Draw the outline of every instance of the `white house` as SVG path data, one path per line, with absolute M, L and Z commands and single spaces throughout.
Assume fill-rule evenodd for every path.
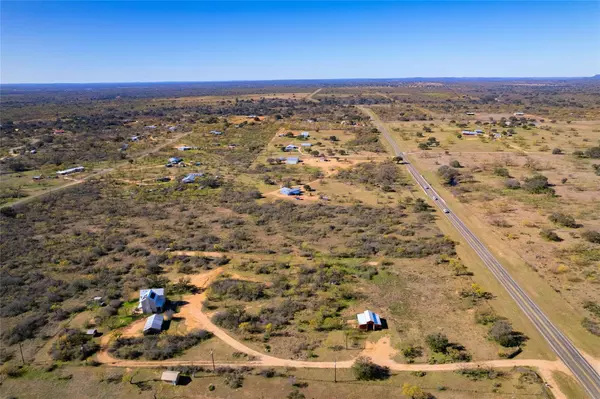
M 304 131 L 300 133 L 300 136 L 306 138 L 308 138 L 310 136 L 309 133 L 310 132 Z
M 285 151 L 287 152 L 297 150 L 298 148 L 298 147 L 292 144 L 290 144 L 286 146 L 284 150 Z
M 150 289 L 144 289 L 140 290 L 140 295 L 138 309 L 141 309 L 143 313 L 151 313 L 162 312 L 166 299 L 164 295 L 164 288 L 154 288 Z
M 70 174 L 84 171 L 84 167 L 83 166 L 80 166 L 76 167 L 60 171 L 56 172 L 57 174 L 62 176 Z

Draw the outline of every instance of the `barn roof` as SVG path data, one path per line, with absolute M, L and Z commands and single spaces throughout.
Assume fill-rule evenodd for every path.
M 144 327 L 144 331 L 153 330 L 161 331 L 162 327 L 163 319 L 163 315 L 161 314 L 154 314 L 152 315 L 146 319 L 146 322 Z
M 369 310 L 366 310 L 362 313 L 357 314 L 358 324 L 361 325 L 365 325 L 369 323 L 370 322 L 374 323 L 376 325 L 382 325 L 381 320 L 379 315 Z

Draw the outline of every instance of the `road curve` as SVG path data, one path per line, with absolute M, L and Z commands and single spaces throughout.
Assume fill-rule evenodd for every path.
M 484 263 L 538 330 L 558 356 L 573 374 L 591 397 L 595 399 L 600 399 L 600 374 L 581 354 L 569 339 L 556 327 L 510 275 L 507 271 L 468 227 L 452 212 L 447 204 L 411 163 L 405 162 L 407 169 L 413 178 L 425 193 L 443 213 L 478 255 Z M 361 111 L 370 117 L 372 122 L 380 131 L 392 148 L 395 155 L 407 159 L 406 154 L 399 147 L 390 134 L 386 126 L 372 110 L 364 107 L 358 107 Z

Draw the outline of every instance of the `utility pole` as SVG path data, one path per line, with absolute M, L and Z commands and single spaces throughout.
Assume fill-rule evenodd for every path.
M 213 372 L 215 372 L 216 371 L 214 359 L 214 351 L 211 349 L 210 353 L 212 361 L 213 368 Z
M 335 358 L 334 361 L 334 383 L 337 383 L 337 358 Z
M 20 352 L 21 356 L 23 365 L 25 365 L 25 362 L 22 348 L 22 344 L 20 341 L 19 344 Z

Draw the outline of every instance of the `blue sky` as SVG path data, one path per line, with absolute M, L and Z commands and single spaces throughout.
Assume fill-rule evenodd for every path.
M 600 1 L 545 2 L 488 1 L 328 2 L 142 2 L 65 2 L 2 1 L 1 5 L 1 67 L 0 76 L 3 83 L 18 83 L 253 80 L 272 79 L 434 77 L 507 77 L 588 76 L 600 73 Z

